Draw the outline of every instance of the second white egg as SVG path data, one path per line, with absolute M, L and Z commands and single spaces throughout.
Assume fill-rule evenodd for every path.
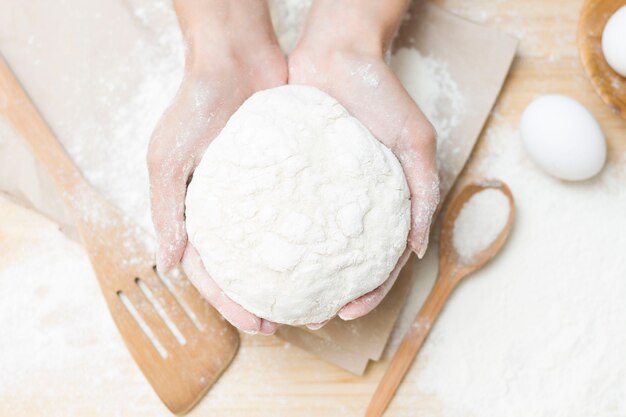
M 537 165 L 551 175 L 564 180 L 584 180 L 594 176 L 603 168 L 606 158 L 606 141 L 599 125 L 593 116 L 582 104 L 571 98 L 560 95 L 546 95 L 537 98 L 528 105 L 522 116 L 519 129 L 524 146 L 530 157 Z

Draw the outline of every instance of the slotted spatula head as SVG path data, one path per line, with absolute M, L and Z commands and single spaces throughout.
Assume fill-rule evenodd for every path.
M 99 204 L 99 209 L 89 208 L 85 211 L 88 216 L 79 220 L 79 230 L 115 322 L 130 352 L 159 397 L 172 412 L 180 415 L 191 409 L 206 392 L 228 365 L 237 351 L 239 339 L 236 330 L 221 318 L 217 311 L 210 307 L 179 269 L 167 275 L 158 274 L 154 266 L 152 253 L 147 250 L 140 230 L 117 211 L 93 199 L 85 205 Z
M 113 318 L 132 356 L 160 398 L 171 411 L 177 414 L 185 413 L 193 407 L 230 363 L 238 348 L 239 340 L 237 331 L 220 317 L 218 313 L 207 304 L 183 274 L 179 272 L 164 276 L 156 273 L 153 254 L 148 250 L 142 231 L 118 210 L 104 200 L 87 184 L 0 56 L 0 113 L 4 115 L 26 142 L 37 159 L 46 169 L 60 190 L 68 207 L 72 210 L 81 238 L 86 249 Z

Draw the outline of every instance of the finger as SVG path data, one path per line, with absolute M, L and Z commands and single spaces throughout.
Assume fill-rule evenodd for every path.
M 267 319 L 262 319 L 261 325 L 260 328 L 259 333 L 265 335 L 273 335 L 280 326 L 280 324 L 266 320 Z
M 247 311 L 242 307 L 230 299 L 217 285 L 207 272 L 197 251 L 192 245 L 187 245 L 182 260 L 182 265 L 188 277 L 204 298 L 228 321 L 234 326 L 247 333 L 256 333 L 271 334 L 275 329 L 270 321 L 263 324 L 264 320 Z
M 315 323 L 307 324 L 306 327 L 311 330 L 315 331 L 320 329 L 324 326 L 329 322 L 329 320 L 325 320 L 325 321 L 319 323 Z
M 157 268 L 161 271 L 166 272 L 179 262 L 182 257 L 187 240 L 187 236 L 184 221 L 185 199 L 187 180 L 191 169 L 179 165 L 176 161 L 153 158 L 149 161 L 151 212 L 157 238 L 157 253 L 156 258 Z
M 428 247 L 431 225 L 439 203 L 439 181 L 436 172 L 433 172 L 413 186 L 411 190 L 411 226 L 408 238 L 409 245 L 414 252 L 422 259 Z
M 401 270 L 406 263 L 410 255 L 411 251 L 408 247 L 400 257 L 395 267 L 391 273 L 389 278 L 380 286 L 366 294 L 350 302 L 339 310 L 338 315 L 342 320 L 352 320 L 363 316 L 367 314 L 377 307 L 391 289 L 397 278 Z
M 208 112 L 209 104 L 206 97 L 201 96 L 203 89 L 195 83 L 184 82 L 173 103 L 164 114 L 153 134 L 148 151 L 148 163 L 152 219 L 157 237 L 157 268 L 165 272 L 179 262 L 182 257 L 187 241 L 187 236 L 184 222 L 185 200 L 187 183 L 204 150 L 215 133 L 213 129 L 222 126 L 223 117 L 212 118 Z M 206 105 L 198 106 L 199 101 Z
M 408 240 L 410 246 L 417 254 L 420 259 L 423 257 L 428 246 L 431 224 L 439 203 L 439 194 L 440 186 L 436 158 L 436 134 L 430 123 L 415 118 L 416 122 L 403 131 L 403 135 L 400 139 L 395 152 L 404 169 L 411 197 L 411 225 Z

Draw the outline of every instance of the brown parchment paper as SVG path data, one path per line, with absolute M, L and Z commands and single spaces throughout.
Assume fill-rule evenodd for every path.
M 447 62 L 449 71 L 466 100 L 464 116 L 439 151 L 446 157 L 445 169 L 440 170 L 442 197 L 448 192 L 464 166 L 499 93 L 515 53 L 516 41 L 502 32 L 465 21 L 428 2 L 416 1 L 412 7 L 411 18 L 405 21 L 400 31 L 395 47 L 405 46 L 417 48 L 422 54 Z M 373 312 L 362 318 L 347 322 L 337 319 L 332 320 L 323 328 L 314 332 L 307 329 L 284 326 L 277 333 L 279 337 L 355 374 L 362 374 L 370 360 L 380 359 L 395 322 L 406 300 L 406 296 L 417 258 L 412 254 L 389 294 Z M 76 237 L 71 219 L 63 206 L 61 199 L 47 175 L 38 166 L 25 147 L 13 132 L 2 132 L 10 127 L 0 119 L 0 174 L 0 190 L 8 193 L 26 205 L 36 209 L 58 222 L 69 236 Z M 409 305 L 417 300 L 408 300 Z
M 465 99 L 465 112 L 458 125 L 451 131 L 449 139 L 443 143 L 438 152 L 445 160 L 440 170 L 442 201 L 453 185 L 466 163 L 501 89 L 515 54 L 517 41 L 500 31 L 472 23 L 456 16 L 427 1 L 414 1 L 409 19 L 403 23 L 394 47 L 415 47 L 423 55 L 447 62 L 448 70 Z M 404 303 L 416 303 L 416 300 L 405 300 L 411 277 L 411 271 L 418 260 L 413 254 L 407 262 L 393 288 L 381 304 L 371 313 L 359 319 L 346 322 L 336 318 L 321 329 L 314 332 L 306 329 L 291 327 L 283 327 L 277 332 L 278 336 L 331 362 L 355 374 L 363 374 L 369 360 L 379 360 Z

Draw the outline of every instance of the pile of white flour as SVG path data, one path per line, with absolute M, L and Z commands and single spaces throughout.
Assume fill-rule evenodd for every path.
M 489 188 L 475 194 L 464 204 L 453 226 L 453 246 L 464 262 L 471 262 L 474 257 L 491 245 L 506 225 L 510 213 L 509 201 L 506 195 L 497 189 Z

